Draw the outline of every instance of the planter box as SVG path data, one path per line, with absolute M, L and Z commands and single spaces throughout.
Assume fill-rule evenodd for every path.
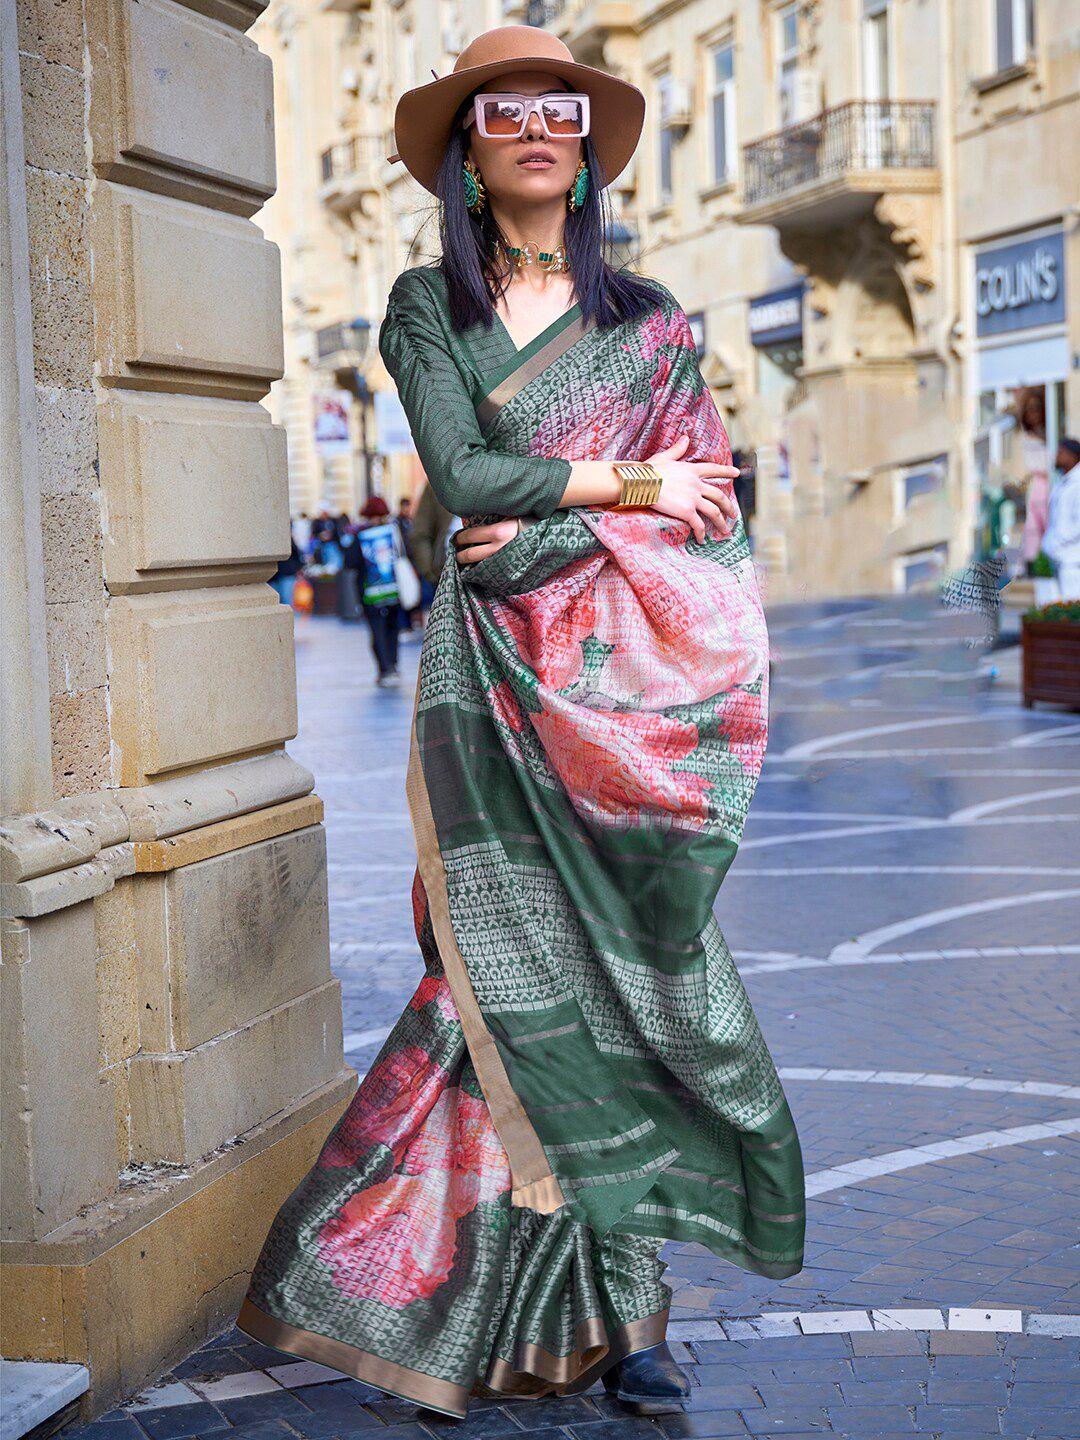
M 1050 702 L 1080 708 L 1080 623 L 1069 621 L 1032 621 L 1025 618 L 1022 622 L 1023 702 L 1028 708 L 1037 701 Z

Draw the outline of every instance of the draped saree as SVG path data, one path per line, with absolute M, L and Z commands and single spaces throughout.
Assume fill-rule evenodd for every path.
M 711 907 L 735 854 L 763 758 L 767 731 L 768 640 L 744 527 L 696 541 L 688 526 L 649 510 L 557 509 L 572 459 L 645 458 L 687 433 L 686 459 L 729 461 L 728 439 L 700 371 L 686 314 L 662 286 L 648 315 L 605 330 L 586 324 L 576 305 L 520 351 L 502 327 L 470 337 L 452 331 L 441 271 L 424 268 L 398 278 L 380 340 L 431 482 L 448 507 L 476 515 L 519 513 L 516 487 L 534 477 L 534 511 L 518 537 L 476 566 L 446 566 L 424 638 L 406 786 L 419 860 L 412 905 L 426 975 L 313 1167 L 276 1216 L 237 1323 L 252 1335 L 448 1413 L 464 1414 L 469 1393 L 537 1394 L 585 1389 L 614 1360 L 663 1338 L 669 1297 L 657 1251 L 665 1239 L 693 1240 L 750 1271 L 783 1278 L 800 1270 L 805 1206 L 799 1141 L 769 1053 Z

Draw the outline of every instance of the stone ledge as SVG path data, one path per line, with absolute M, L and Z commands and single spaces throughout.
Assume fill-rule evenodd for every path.
M 161 840 L 309 795 L 314 786 L 314 776 L 283 750 L 240 760 L 137 787 L 108 789 L 64 800 L 44 811 L 7 817 L 0 821 L 0 875 L 8 898 L 18 903 L 23 883 L 73 870 L 95 860 L 105 850 L 122 847 L 127 840 L 143 843 Z M 106 879 L 93 894 L 110 888 L 112 880 Z M 89 896 L 73 892 L 69 904 Z
M 164 839 L 134 844 L 134 870 L 138 873 L 162 873 L 192 864 L 323 822 L 323 801 L 313 794 Z

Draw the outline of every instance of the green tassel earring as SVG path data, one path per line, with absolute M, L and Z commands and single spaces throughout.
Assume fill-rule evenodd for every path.
M 590 182 L 590 175 L 583 157 L 580 161 L 574 183 L 568 195 L 568 204 L 571 211 L 580 209 L 584 203 L 587 196 Z

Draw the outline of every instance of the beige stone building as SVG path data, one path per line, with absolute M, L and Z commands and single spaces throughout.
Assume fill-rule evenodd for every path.
M 285 233 L 269 210 L 266 224 L 282 245 L 297 350 L 317 357 L 321 329 L 357 318 L 374 335 L 390 282 L 403 266 L 432 252 L 431 201 L 398 167 L 385 165 L 394 100 L 402 88 L 448 69 L 471 33 L 502 20 L 544 25 L 564 38 L 579 59 L 617 71 L 642 87 L 650 102 L 637 159 L 612 190 L 637 265 L 668 282 L 693 320 L 705 371 L 737 446 L 757 458 L 755 540 L 772 599 L 917 589 L 978 552 L 985 495 L 1013 497 L 998 514 L 1008 539 L 1018 539 L 1027 481 L 1062 425 L 1080 426 L 1077 372 L 1077 212 L 1080 40 L 1067 0 L 796 0 L 529 0 L 504 7 L 444 0 L 273 0 L 262 28 L 277 46 L 290 28 L 317 55 L 318 93 L 283 100 L 314 127 L 297 193 L 316 185 L 321 208 L 305 203 L 303 224 Z M 1040 444 L 1013 424 L 1016 390 L 1033 385 L 1044 398 L 1049 434 Z M 404 459 L 374 460 L 384 489 L 408 487 L 413 473 Z M 305 321 L 304 256 L 319 255 L 319 309 Z M 283 394 L 333 370 L 288 362 Z M 369 391 L 383 391 L 387 381 L 371 343 L 360 362 Z M 305 398 L 297 424 L 310 435 L 312 406 Z M 381 448 L 367 400 L 369 442 Z M 319 483 L 308 479 L 305 500 L 313 504 Z
M 3 564 L 2 973 L 2 1353 L 7 1359 L 56 1363 L 32 1419 L 75 1404 L 92 1414 L 142 1387 L 232 1320 L 271 1217 L 309 1165 L 356 1083 L 342 1059 L 340 991 L 329 970 L 324 835 L 312 777 L 283 747 L 297 729 L 292 617 L 266 582 L 289 545 L 285 437 L 260 402 L 283 368 L 278 252 L 250 219 L 275 188 L 271 66 L 247 35 L 260 0 L 89 0 L 85 5 L 3 0 L 2 121 L 4 169 L 0 217 Z

